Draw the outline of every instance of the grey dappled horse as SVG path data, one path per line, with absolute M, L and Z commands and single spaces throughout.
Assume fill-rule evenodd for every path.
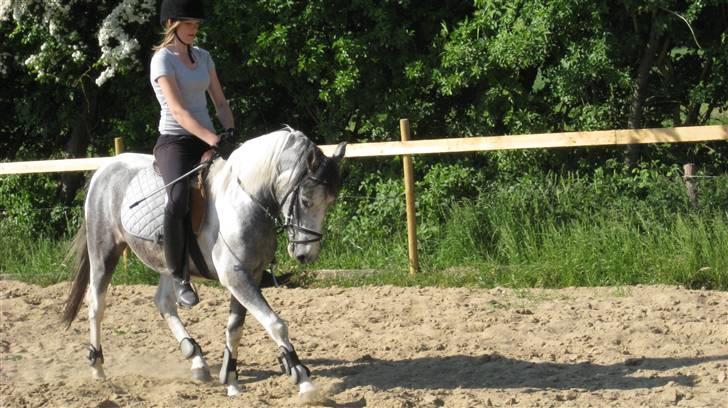
M 334 200 L 340 188 L 339 164 L 345 153 L 345 143 L 340 143 L 331 159 L 300 132 L 287 128 L 248 141 L 234 151 L 227 161 L 218 158 L 211 166 L 205 183 L 207 188 L 206 215 L 197 235 L 197 240 L 212 279 L 218 280 L 231 294 L 231 305 L 226 331 L 226 343 L 219 380 L 227 385 L 228 396 L 240 393 L 236 371 L 237 351 L 246 312 L 250 312 L 261 324 L 279 348 L 281 368 L 299 387 L 299 395 L 305 399 L 317 394 L 308 369 L 301 363 L 289 339 L 287 325 L 268 305 L 259 288 L 264 269 L 271 263 L 276 247 L 276 216 L 282 216 L 287 230 L 289 255 L 301 262 L 311 262 L 318 256 L 325 213 Z M 89 361 L 94 378 L 105 379 L 100 327 L 105 307 L 105 297 L 112 273 L 124 248 L 129 247 L 143 263 L 160 273 L 160 283 L 155 296 L 155 302 L 181 348 L 183 355 L 192 361 L 191 369 L 194 379 L 210 380 L 209 368 L 200 347 L 186 330 L 178 315 L 172 280 L 165 263 L 162 247 L 159 243 L 140 239 L 128 233 L 121 225 L 120 214 L 126 186 L 139 171 L 153 165 L 153 155 L 123 154 L 94 173 L 90 181 L 85 202 L 85 223 L 81 227 L 74 242 L 77 270 L 62 320 L 70 325 L 77 314 L 88 287 L 87 297 L 90 329 Z M 190 261 L 190 271 L 193 276 L 201 273 Z

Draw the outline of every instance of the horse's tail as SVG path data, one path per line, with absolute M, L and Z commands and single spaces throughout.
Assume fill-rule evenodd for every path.
M 75 277 L 73 281 L 71 291 L 66 302 L 63 314 L 62 321 L 68 329 L 77 315 L 89 284 L 90 274 L 89 256 L 86 232 L 86 223 L 84 221 L 76 234 L 66 259 L 73 258 L 74 262 Z

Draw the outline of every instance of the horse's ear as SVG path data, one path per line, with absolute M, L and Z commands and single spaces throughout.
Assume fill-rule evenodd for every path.
M 336 161 L 337 163 L 341 161 L 344 158 L 346 149 L 347 142 L 342 142 L 337 145 L 337 146 L 333 155 L 332 154 L 332 159 Z

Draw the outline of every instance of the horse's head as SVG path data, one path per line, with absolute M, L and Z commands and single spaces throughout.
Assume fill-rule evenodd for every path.
M 289 242 L 287 249 L 290 257 L 302 263 L 313 262 L 318 258 L 323 229 L 325 214 L 337 196 L 341 186 L 340 169 L 340 163 L 345 154 L 346 143 L 342 142 L 337 147 L 332 157 L 325 156 L 317 146 L 311 144 L 304 154 L 304 159 L 298 164 L 303 167 L 295 178 L 295 182 L 290 185 L 280 205 Z

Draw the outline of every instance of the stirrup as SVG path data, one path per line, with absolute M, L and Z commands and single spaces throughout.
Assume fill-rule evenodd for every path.
M 175 292 L 177 305 L 183 308 L 188 309 L 193 307 L 199 303 L 199 298 L 197 294 L 191 285 L 190 281 L 184 280 L 175 281 L 176 285 Z M 193 298 L 191 299 L 183 300 L 183 295 L 189 295 L 190 293 Z

